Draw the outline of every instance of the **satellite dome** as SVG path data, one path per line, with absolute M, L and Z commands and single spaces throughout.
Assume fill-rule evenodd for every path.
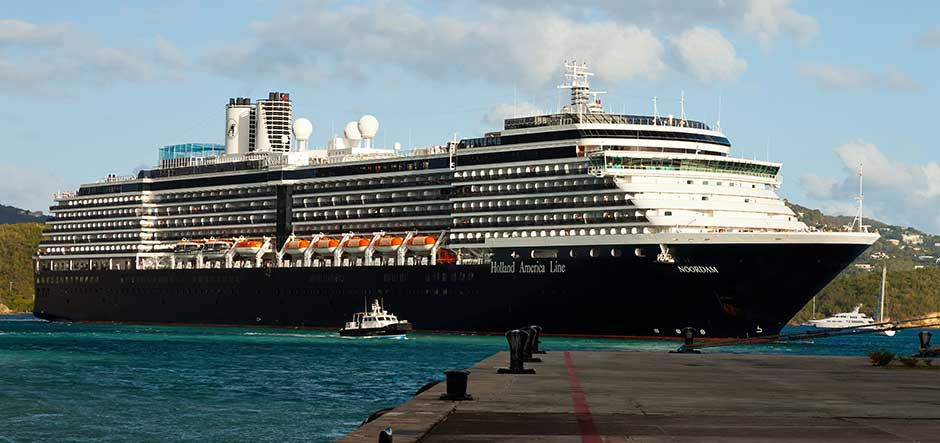
M 292 128 L 294 136 L 297 140 L 303 141 L 304 140 L 308 140 L 313 130 L 313 125 L 308 119 L 304 118 L 299 118 L 294 121 Z
M 344 130 L 344 135 L 346 139 L 353 140 L 359 140 L 362 138 L 361 134 L 359 130 L 358 123 L 355 121 L 351 121 L 346 124 Z
M 363 138 L 374 138 L 379 128 L 379 122 L 374 116 L 370 115 L 364 115 L 359 119 L 358 124 L 358 129 Z

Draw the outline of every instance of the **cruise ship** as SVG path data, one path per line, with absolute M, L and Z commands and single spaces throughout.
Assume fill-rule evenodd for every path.
M 290 94 L 272 91 L 265 99 L 231 98 L 225 108 L 225 144 L 194 143 L 161 147 L 158 165 L 132 176 L 112 176 L 57 195 L 35 262 L 35 316 L 54 321 L 72 321 L 336 328 L 367 299 L 384 299 L 419 330 L 497 333 L 526 324 L 540 324 L 546 332 L 566 335 L 675 337 L 679 328 L 694 327 L 704 337 L 742 337 L 777 334 L 798 310 L 878 238 L 868 232 L 820 232 L 809 229 L 775 192 L 781 186 L 780 163 L 735 157 L 722 129 L 681 116 L 625 115 L 606 112 L 589 84 L 592 74 L 583 63 L 566 62 L 564 88 L 570 90 L 570 102 L 556 113 L 505 119 L 503 129 L 426 148 L 375 147 L 379 121 L 369 114 L 346 125 L 342 135 L 330 137 L 322 147 L 308 146 L 312 122 L 293 118 Z

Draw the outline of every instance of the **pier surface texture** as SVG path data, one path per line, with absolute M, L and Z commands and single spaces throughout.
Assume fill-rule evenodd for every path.
M 660 442 L 693 441 L 736 442 L 770 441 L 781 442 L 835 441 L 839 442 L 940 441 L 940 370 L 872 367 L 866 357 L 838 357 L 763 355 L 584 352 L 548 352 L 541 363 L 526 364 L 538 372 L 533 375 L 496 374 L 497 368 L 508 365 L 508 353 L 499 353 L 472 366 L 468 390 L 474 400 L 459 402 L 438 400 L 445 387 L 443 382 L 338 441 L 343 442 L 376 442 L 380 431 L 392 426 L 395 442 Z

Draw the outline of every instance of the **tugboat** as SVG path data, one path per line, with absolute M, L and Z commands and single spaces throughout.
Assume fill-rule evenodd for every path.
M 408 331 L 412 330 L 412 325 L 406 320 L 400 320 L 393 314 L 385 310 L 379 300 L 374 300 L 370 308 L 365 312 L 354 313 L 352 321 L 346 323 L 344 327 L 338 331 L 341 337 L 403 337 Z

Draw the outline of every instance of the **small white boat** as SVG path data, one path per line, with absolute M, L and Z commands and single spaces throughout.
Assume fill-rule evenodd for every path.
M 339 330 L 340 336 L 347 337 L 376 337 L 383 336 L 388 337 L 403 336 L 412 329 L 412 325 L 406 320 L 400 320 L 393 314 L 385 310 L 379 300 L 375 300 L 367 311 L 363 312 L 354 313 L 352 321 L 346 323 L 343 328 Z
M 860 328 L 872 325 L 875 320 L 860 311 L 862 304 L 858 304 L 851 312 L 839 313 L 827 318 L 809 320 L 807 324 L 820 328 L 848 328 L 855 327 Z
M 887 336 L 894 336 L 896 331 L 891 328 L 891 324 L 885 322 L 885 298 L 886 266 L 883 271 L 881 292 L 877 316 L 877 320 L 860 312 L 861 304 L 857 305 L 851 312 L 843 313 L 839 313 L 827 318 L 809 320 L 807 324 L 818 328 L 843 329 L 849 328 L 864 329 L 872 329 L 877 331 L 876 333 Z

